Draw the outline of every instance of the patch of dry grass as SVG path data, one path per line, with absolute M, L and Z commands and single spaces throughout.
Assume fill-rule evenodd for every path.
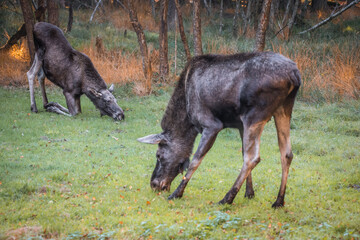
M 129 53 L 125 55 L 118 51 L 114 50 L 110 51 L 104 50 L 102 54 L 98 53 L 93 44 L 90 46 L 86 47 L 81 51 L 89 56 L 93 63 L 95 67 L 106 83 L 113 83 L 122 84 L 135 81 L 141 81 L 144 77 L 142 69 L 142 62 L 140 57 L 133 53 Z
M 347 98 L 354 99 L 359 99 L 360 95 L 360 50 L 358 47 L 348 46 L 340 46 L 337 44 L 324 45 L 320 50 L 321 54 L 311 48 L 304 46 L 300 43 L 295 43 L 293 48 L 280 46 L 274 47 L 274 51 L 278 52 L 288 57 L 297 63 L 299 69 L 302 74 L 303 83 L 302 86 L 301 95 L 305 100 L 317 101 L 320 99 L 330 102 L 334 100 Z
M 95 67 L 106 83 L 114 83 L 119 85 L 123 85 L 127 83 L 134 83 L 134 87 L 133 90 L 135 94 L 140 95 L 146 95 L 145 79 L 142 66 L 142 57 L 138 53 L 132 52 L 124 54 L 119 50 L 114 49 L 110 51 L 104 48 L 98 49 L 92 41 L 91 45 L 82 49 L 82 52 L 89 56 L 93 63 Z M 159 51 L 152 48 L 154 47 L 150 44 L 148 47 L 151 58 L 153 72 L 157 72 L 159 61 Z
M 18 45 L 14 45 L 9 51 L 0 51 L 0 85 L 15 86 L 22 86 L 27 85 L 26 72 L 28 71 L 30 58 L 25 41 L 24 41 Z
M 105 8 L 104 13 L 102 17 L 105 21 L 111 22 L 116 28 L 121 29 L 128 29 L 133 30 L 129 17 L 128 12 L 121 7 L 117 8 L 113 8 L 109 3 Z M 148 31 L 157 32 L 158 30 L 158 26 L 153 17 L 151 11 L 151 6 L 150 1 L 144 1 L 134 0 L 134 7 L 137 12 L 137 16 L 139 21 L 144 29 Z M 158 2 L 154 4 L 159 4 Z
M 235 42 L 233 43 L 235 44 L 224 44 L 222 40 L 220 39 L 216 39 L 216 38 L 214 39 L 207 39 L 206 44 L 205 42 L 206 46 L 208 52 L 214 54 L 234 54 L 237 52 Z

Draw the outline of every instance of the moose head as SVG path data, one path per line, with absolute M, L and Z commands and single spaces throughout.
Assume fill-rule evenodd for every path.
M 103 89 L 97 90 L 93 88 L 89 88 L 89 93 L 87 94 L 88 96 L 94 104 L 100 111 L 101 116 L 106 115 L 110 116 L 111 117 L 115 120 L 120 120 L 124 119 L 124 113 L 122 109 L 118 105 L 116 99 L 113 95 L 112 93 L 114 89 L 114 85 L 113 84 L 107 89 Z
M 171 133 L 163 133 L 159 134 L 154 134 L 137 139 L 139 142 L 151 144 L 158 144 L 158 149 L 156 153 L 156 159 L 157 159 L 155 168 L 152 174 L 150 184 L 152 189 L 159 191 L 169 191 L 172 182 L 178 174 L 182 173 L 186 170 L 189 165 L 189 159 L 192 149 L 192 145 L 189 149 L 187 142 L 172 138 Z

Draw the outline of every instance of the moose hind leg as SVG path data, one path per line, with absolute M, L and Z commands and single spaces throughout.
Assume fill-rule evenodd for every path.
M 44 81 L 41 82 L 39 78 L 39 81 L 42 89 L 43 97 L 44 107 L 48 112 L 52 112 L 63 115 L 67 116 L 71 116 L 69 110 L 58 103 L 56 102 L 48 102 L 45 90 Z M 44 77 L 43 80 L 45 77 L 44 75 Z
M 51 112 L 52 112 L 63 115 L 68 116 L 72 116 L 69 113 L 68 109 L 67 109 L 58 103 L 56 102 L 50 102 L 44 106 L 46 110 L 46 111 Z
M 27 77 L 29 82 L 30 98 L 31 104 L 31 111 L 37 113 L 38 111 L 36 105 L 36 103 L 34 93 L 34 82 L 36 75 L 39 71 L 41 67 L 43 61 L 39 60 L 38 53 L 35 53 L 34 60 L 34 61 L 30 69 L 27 73 Z
M 253 124 L 248 127 L 245 126 L 244 133 L 243 144 L 244 154 L 243 152 L 244 158 L 244 162 L 241 171 L 234 184 L 227 194 L 225 196 L 218 204 L 231 204 L 236 196 L 245 180 L 247 179 L 252 170 L 260 161 L 260 154 L 259 150 L 260 146 L 260 137 L 266 123 L 266 121 L 262 121 L 257 123 Z
M 278 141 L 281 157 L 282 172 L 282 176 L 281 183 L 277 199 L 272 206 L 274 208 L 284 207 L 284 202 L 286 187 L 290 164 L 291 164 L 293 157 L 290 140 L 290 121 L 291 117 L 290 114 L 285 111 L 283 107 L 280 107 L 275 113 L 274 115 L 277 132 L 278 137 Z
M 252 198 L 255 196 L 253 188 L 252 180 L 252 176 L 251 171 L 246 179 L 246 189 L 244 197 L 247 198 L 251 199 Z M 242 144 L 242 155 L 244 161 L 244 147 L 243 140 L 244 142 L 243 135 L 243 125 L 239 130 L 241 138 Z
M 251 170 L 247 178 L 246 179 L 246 188 L 244 197 L 249 199 L 254 198 L 255 194 L 253 189 L 252 178 L 252 177 Z

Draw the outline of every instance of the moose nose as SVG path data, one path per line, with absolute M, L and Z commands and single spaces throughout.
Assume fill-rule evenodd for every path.
M 152 189 L 154 190 L 158 190 L 159 192 L 160 188 L 160 182 L 158 180 L 154 179 L 155 180 L 152 180 L 150 184 Z
M 120 121 L 126 118 L 125 117 L 125 116 L 123 112 L 121 112 L 117 114 L 114 118 L 116 120 Z

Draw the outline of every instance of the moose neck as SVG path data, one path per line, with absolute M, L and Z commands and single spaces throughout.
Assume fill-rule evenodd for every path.
M 193 125 L 190 120 L 187 113 L 186 106 L 185 90 L 184 77 L 184 72 L 180 77 L 180 78 L 171 98 L 169 102 L 161 123 L 162 128 L 165 134 L 169 134 L 172 141 L 177 143 L 181 145 L 183 153 L 188 157 L 191 155 L 195 139 L 198 133 Z

